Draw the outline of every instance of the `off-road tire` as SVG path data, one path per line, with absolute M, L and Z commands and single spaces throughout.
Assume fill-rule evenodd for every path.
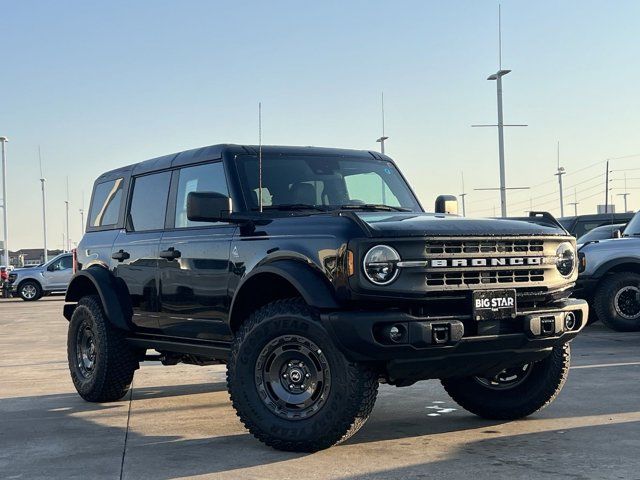
M 135 370 L 140 367 L 134 351 L 126 342 L 122 333 L 113 327 L 106 318 L 99 297 L 95 295 L 81 297 L 69 323 L 67 346 L 69 368 L 72 380 L 77 391 L 82 398 L 90 402 L 105 402 L 118 400 L 126 395 L 132 382 Z M 78 333 L 81 328 L 89 328 L 94 338 L 95 350 L 95 359 L 93 369 L 90 375 L 85 375 L 79 365 L 78 352 Z
M 549 356 L 531 366 L 532 370 L 524 380 L 512 388 L 499 390 L 490 388 L 482 384 L 474 377 L 443 379 L 442 384 L 447 392 L 455 402 L 468 411 L 486 419 L 501 420 L 513 420 L 523 418 L 540 410 L 553 402 L 561 390 L 568 375 L 570 363 L 570 347 L 568 343 L 563 345 L 555 347 Z
M 40 299 L 43 295 L 43 290 L 39 282 L 35 280 L 25 280 L 18 285 L 17 292 L 18 294 L 23 301 L 35 301 Z M 35 296 L 31 297 L 26 296 L 24 291 L 25 287 L 30 287 L 28 286 L 35 288 Z
M 317 313 L 298 298 L 274 301 L 255 312 L 240 326 L 233 342 L 227 373 L 227 384 L 233 406 L 245 427 L 260 441 L 279 450 L 302 452 L 311 452 L 321 450 L 346 440 L 356 433 L 366 422 L 374 406 L 378 388 L 377 376 L 374 371 L 361 364 L 348 361 L 336 346 L 329 334 L 321 325 Z M 270 410 L 260 397 L 254 377 L 259 354 L 268 343 L 284 335 L 293 335 L 303 337 L 319 347 L 327 360 L 330 368 L 330 389 L 322 406 L 311 417 L 293 420 L 280 417 Z
M 632 272 L 619 272 L 605 278 L 599 286 L 594 297 L 594 308 L 598 317 L 604 325 L 614 330 L 623 332 L 640 331 L 640 317 L 634 320 L 625 318 L 616 311 L 615 303 L 617 294 L 622 288 L 630 286 L 640 287 L 640 275 Z

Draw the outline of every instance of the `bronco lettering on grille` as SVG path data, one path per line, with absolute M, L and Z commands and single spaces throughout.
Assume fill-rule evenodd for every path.
M 466 258 L 444 259 L 434 259 L 428 260 L 428 266 L 435 268 L 476 267 L 499 266 L 538 266 L 543 264 L 543 257 L 505 257 L 501 258 Z

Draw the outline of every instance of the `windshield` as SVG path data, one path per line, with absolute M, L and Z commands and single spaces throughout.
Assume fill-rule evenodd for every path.
M 640 235 L 640 212 L 637 212 L 628 224 L 624 231 L 623 236 L 636 236 Z
M 264 209 L 289 209 L 309 207 L 313 209 L 324 210 L 339 208 L 388 209 L 418 212 L 422 210 L 413 194 L 393 163 L 387 161 L 327 156 L 308 156 L 264 155 L 262 161 L 262 199 Z M 245 155 L 238 157 L 238 173 L 249 208 L 258 210 L 259 187 L 258 157 Z

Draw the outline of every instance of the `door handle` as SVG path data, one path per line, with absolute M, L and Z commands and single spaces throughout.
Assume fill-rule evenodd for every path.
M 171 247 L 166 250 L 160 251 L 159 255 L 161 259 L 162 258 L 169 260 L 174 260 L 181 257 L 181 252 L 173 247 Z
M 117 252 L 113 253 L 111 257 L 119 262 L 121 262 L 130 258 L 130 254 L 122 249 Z

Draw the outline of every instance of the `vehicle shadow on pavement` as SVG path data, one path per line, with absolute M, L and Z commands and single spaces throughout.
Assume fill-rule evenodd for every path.
M 346 480 L 377 480 L 437 478 L 441 480 L 469 477 L 480 479 L 502 478 L 525 479 L 535 478 L 590 479 L 596 478 L 637 479 L 640 468 L 640 457 L 630 452 L 638 442 L 637 433 L 640 429 L 640 421 L 634 420 L 608 425 L 584 426 L 566 429 L 552 429 L 541 432 L 502 434 L 497 431 L 490 431 L 485 439 L 467 442 L 455 447 L 448 445 L 443 446 L 434 441 L 423 447 L 433 461 L 405 461 L 402 467 L 373 469 L 366 473 L 340 477 Z M 409 450 L 406 457 L 413 458 Z

